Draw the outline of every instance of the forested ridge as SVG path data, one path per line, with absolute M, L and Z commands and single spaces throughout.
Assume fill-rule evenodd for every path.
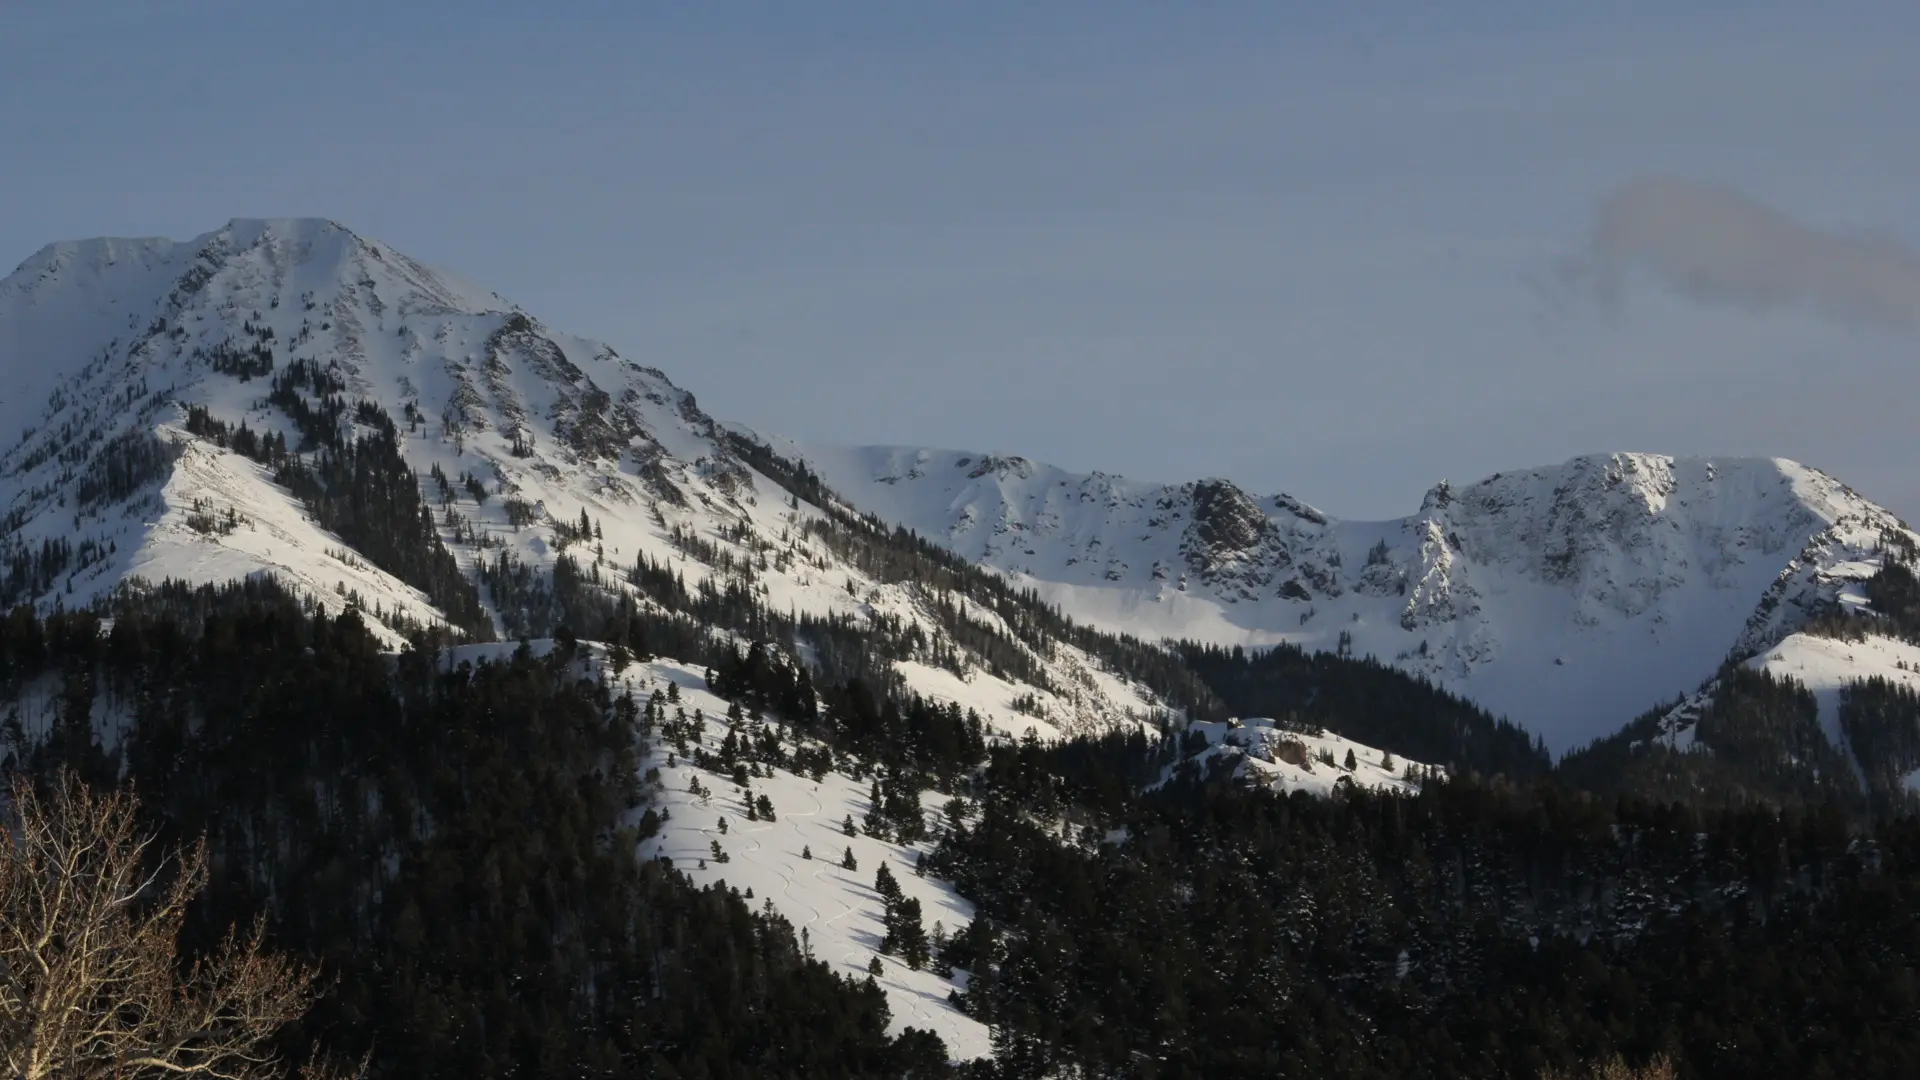
M 1674 801 L 1595 797 L 1547 774 L 1430 781 L 1417 795 L 1273 796 L 1183 762 L 1182 743 L 1138 733 L 1056 743 L 989 743 L 952 713 L 853 679 L 834 684 L 758 647 L 715 651 L 713 689 L 831 750 L 809 766 L 869 768 L 887 781 L 867 827 L 923 831 L 940 845 L 927 867 L 979 905 L 979 917 L 932 947 L 931 964 L 972 976 L 955 999 L 994 1030 L 996 1061 L 961 1070 L 981 1076 L 1525 1077 L 1610 1056 L 1672 1055 L 1682 1076 L 1904 1076 L 1920 1071 L 1920 821 L 1888 815 L 1870 826 L 1838 804 L 1698 810 Z M 381 652 L 357 615 L 330 616 L 259 581 L 217 590 L 166 586 L 124 600 L 106 629 L 97 615 L 13 613 L 0 628 L 0 675 L 19 702 L 6 721 L 7 766 L 45 775 L 65 763 L 100 786 L 129 780 L 171 837 L 208 836 L 215 882 L 188 926 L 200 948 L 232 922 L 266 911 L 277 946 L 319 961 L 337 982 L 289 1047 L 315 1036 L 393 1076 L 935 1076 L 948 1071 L 943 1047 L 924 1032 L 888 1039 L 884 994 L 808 960 L 785 919 L 724 889 L 695 890 L 667 866 L 634 857 L 636 841 L 657 826 L 634 764 L 658 712 L 583 676 L 574 641 L 449 670 L 428 638 L 398 656 Z M 702 760 L 717 773 L 759 760 L 799 764 L 777 741 L 737 746 Z
M 642 779 L 635 774 L 640 707 L 579 676 L 568 649 L 445 671 L 430 648 L 385 656 L 358 616 L 310 611 L 269 584 L 253 582 L 218 590 L 165 587 L 122 607 L 106 634 L 93 614 L 60 614 L 43 621 L 19 608 L 0 632 L 0 672 L 16 695 L 51 693 L 50 725 L 30 731 L 17 705 L 6 722 L 7 766 L 46 775 L 65 764 L 97 786 L 130 781 L 170 837 L 207 836 L 213 882 L 187 927 L 204 949 L 229 925 L 265 911 L 278 946 L 317 958 L 336 984 L 289 1047 L 317 1034 L 344 1055 L 372 1052 L 376 1076 L 895 1076 L 945 1060 L 936 1040 L 887 1038 L 885 996 L 874 986 L 849 983 L 803 956 L 790 924 L 724 890 L 696 890 L 665 866 L 635 859 Z M 117 718 L 103 738 L 91 719 L 97 708 Z
M 1677 804 L 1600 800 L 1553 784 L 1432 783 L 1412 798 L 1347 791 L 1328 799 L 1250 793 L 1221 778 L 1187 774 L 1149 794 L 1131 780 L 1163 749 L 1110 739 L 1098 746 L 1001 748 L 980 780 L 978 817 L 949 834 L 932 866 L 981 905 L 981 918 L 949 949 L 949 962 L 987 968 L 964 996 L 969 1010 L 993 1021 L 1002 1076 L 1041 1076 L 1070 1065 L 1104 1076 L 1520 1077 L 1618 1053 L 1635 1062 L 1670 1054 L 1684 1076 L 1909 1076 L 1919 1067 L 1920 825 L 1909 817 L 1861 831 L 1837 808 L 1801 813 L 1757 809 L 1699 814 Z
M 1920 696 L 1885 679 L 1850 686 L 1840 704 L 1845 749 L 1828 739 L 1806 688 L 1729 662 L 1697 709 L 1687 750 L 1659 738 L 1664 709 L 1556 764 L 1523 728 L 1369 657 L 1147 643 L 1078 626 L 1038 598 L 908 532 L 844 510 L 802 466 L 737 438 L 741 458 L 826 509 L 798 534 L 840 566 L 914 591 L 930 621 L 813 615 L 769 606 L 758 575 L 802 549 L 752 532 L 671 530 L 672 545 L 714 572 L 694 582 L 658 558 L 609 562 L 589 518 L 554 525 L 559 551 L 550 571 L 482 550 L 477 587 L 461 577 L 381 409 L 349 404 L 326 370 L 301 363 L 273 376 L 273 400 L 303 437 L 299 446 L 190 412 L 188 429 L 261 461 L 330 528 L 446 605 L 469 639 L 489 634 L 481 588 L 508 636 L 557 639 L 455 667 L 442 661 L 453 634 L 389 619 L 412 645 L 386 653 L 353 604 L 338 616 L 263 579 L 217 588 L 131 586 L 89 612 L 14 610 L 0 628 L 5 768 L 43 778 L 69 767 L 96 786 L 131 784 L 169 841 L 207 837 L 214 882 L 187 922 L 189 951 L 210 949 L 227 926 L 265 914 L 275 946 L 322 965 L 333 986 L 286 1044 L 291 1054 L 316 1041 L 390 1076 L 1532 1077 L 1594 1060 L 1671 1058 L 1680 1076 L 1920 1074 L 1920 830 L 1903 778 L 1920 766 Z M 993 1030 L 994 1059 L 960 1065 L 930 1032 L 889 1033 L 887 994 L 821 965 L 776 908 L 639 857 L 640 843 L 666 825 L 639 765 L 656 739 L 722 784 L 770 767 L 873 778 L 867 834 L 936 844 L 922 866 L 979 907 L 972 924 L 929 938 L 916 908 L 890 897 L 884 950 L 954 977 L 952 1002 Z M 1152 691 L 1169 710 L 1054 744 L 989 739 L 979 719 L 916 696 L 898 675 L 899 661 L 987 673 L 1058 694 L 1048 664 L 1066 645 Z M 1336 786 L 1333 798 L 1261 791 L 1202 761 L 1179 722 L 1266 714 L 1293 730 L 1325 729 L 1446 770 L 1406 796 Z M 689 746 L 686 728 L 594 675 L 585 638 L 613 658 L 666 656 L 707 668 L 709 689 L 788 733 Z M 1824 615 L 1816 633 L 1913 635 L 1914 575 L 1892 559 L 1866 586 L 1879 621 Z
M 1322 652 L 1310 653 L 1288 643 L 1251 653 L 1239 647 L 1228 649 L 1188 642 L 1177 647 L 1178 656 L 1238 715 L 1312 722 L 1358 741 L 1456 771 L 1530 778 L 1546 773 L 1552 760 L 1537 737 L 1465 700 L 1378 661 Z
M 327 222 L 234 222 L 196 247 L 126 240 L 41 261 L 4 315 L 52 390 L 0 461 L 0 792 L 101 792 L 208 872 L 160 966 L 218 955 L 223 934 L 259 919 L 270 953 L 326 978 L 317 1006 L 275 1037 L 295 1063 L 316 1047 L 377 1077 L 1549 1078 L 1607 1061 L 1671 1062 L 1678 1077 L 1920 1075 L 1920 547 L 1904 524 L 1822 473 L 1789 463 L 1595 455 L 1457 489 L 1444 483 L 1349 569 L 1356 533 L 1286 495 L 1257 501 L 1223 480 L 1170 487 L 931 451 L 825 454 L 718 422 L 665 377 Z M 1557 761 L 1531 730 L 1382 659 L 1431 627 L 1397 657 L 1486 700 L 1526 701 L 1541 733 L 1625 720 L 1593 702 L 1501 696 L 1480 673 L 1560 650 L 1511 647 L 1510 631 L 1552 638 L 1552 620 L 1481 611 L 1479 598 L 1544 583 L 1582 632 L 1562 660 L 1602 659 L 1638 709 L 1659 647 L 1706 681 Z M 1760 603 L 1724 664 L 1673 638 L 1749 586 Z M 1131 634 L 1095 629 L 1048 602 L 1081 579 L 1132 603 Z M 1252 640 L 1284 636 L 1332 651 L 1149 640 L 1145 627 L 1202 628 L 1211 602 Z M 0 1044 L 21 1045 L 21 966 L 0 949 Z M 29 833 L 29 795 L 0 805 L 0 846 Z M 1327 732 L 1365 745 L 1308 751 Z M 9 918 L 33 889 L 0 890 Z

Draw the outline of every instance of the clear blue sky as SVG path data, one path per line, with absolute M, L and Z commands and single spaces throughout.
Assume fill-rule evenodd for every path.
M 1603 3 L 1574 18 L 1531 4 L 1032 3 L 532 4 L 247 0 L 0 0 L 0 263 L 14 264 L 48 241 L 106 234 L 194 236 L 237 216 L 325 215 L 510 296 L 544 319 L 665 370 L 719 416 L 802 438 L 983 448 L 1164 480 L 1223 474 L 1258 492 L 1285 490 L 1347 517 L 1409 513 L 1430 484 L 1608 449 L 1787 455 L 1827 468 L 1912 518 L 1920 518 L 1920 255 L 1919 7 L 1893 5 Z

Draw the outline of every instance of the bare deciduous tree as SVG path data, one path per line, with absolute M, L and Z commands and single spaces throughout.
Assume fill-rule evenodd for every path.
M 163 855 L 137 823 L 135 799 L 125 793 L 92 794 L 73 776 L 60 777 L 50 798 L 42 798 L 23 780 L 12 785 L 12 822 L 0 824 L 0 1060 L 7 1080 L 94 1080 L 175 1077 L 242 1080 L 286 1075 L 272 1040 L 283 1026 L 305 1014 L 317 995 L 316 971 L 265 950 L 261 923 L 245 934 L 234 932 L 213 952 L 183 966 L 177 944 L 188 904 L 207 879 L 204 845 Z

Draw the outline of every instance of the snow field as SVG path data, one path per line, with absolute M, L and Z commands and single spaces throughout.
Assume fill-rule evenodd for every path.
M 937 923 L 950 936 L 972 921 L 973 907 L 946 884 L 914 873 L 915 858 L 933 844 L 900 845 L 870 837 L 858 828 L 868 809 L 869 783 L 832 771 L 820 783 L 780 769 L 750 782 L 752 796 L 767 795 L 775 810 L 776 821 L 748 821 L 744 793 L 723 776 L 698 769 L 684 758 L 669 766 L 672 747 L 657 739 L 641 769 L 659 768 L 661 786 L 653 795 L 653 807 L 669 816 L 661 833 L 643 844 L 642 857 L 664 856 L 700 886 L 719 883 L 752 895 L 752 906 L 768 904 L 791 922 L 815 956 L 849 978 L 864 979 L 885 935 L 883 902 L 872 886 L 881 865 L 887 865 L 906 896 L 919 900 L 929 936 Z M 883 974 L 876 980 L 888 995 L 894 1034 L 912 1026 L 937 1033 L 956 1060 L 987 1056 L 991 1050 L 988 1029 L 953 1006 L 947 995 L 964 984 L 964 972 L 949 981 L 926 969 L 915 972 L 896 957 L 882 957 Z M 680 705 L 691 718 L 697 708 L 707 721 L 701 745 L 716 746 L 725 735 L 727 702 L 707 690 L 703 674 L 688 665 L 663 660 L 633 665 L 612 680 L 617 688 L 630 688 L 639 703 L 671 682 L 680 686 Z M 923 793 L 923 808 L 935 816 L 942 801 L 936 792 Z M 843 870 L 840 859 L 851 848 L 858 869 Z M 688 791 L 695 778 L 711 794 L 704 799 Z M 860 836 L 845 836 L 842 824 L 850 815 Z M 730 859 L 722 864 L 711 856 L 715 841 Z

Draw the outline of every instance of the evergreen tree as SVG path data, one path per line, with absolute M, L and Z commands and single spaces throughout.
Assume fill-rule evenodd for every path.
M 889 907 L 902 896 L 900 887 L 887 865 L 883 862 L 880 866 L 876 876 L 875 889 Z

